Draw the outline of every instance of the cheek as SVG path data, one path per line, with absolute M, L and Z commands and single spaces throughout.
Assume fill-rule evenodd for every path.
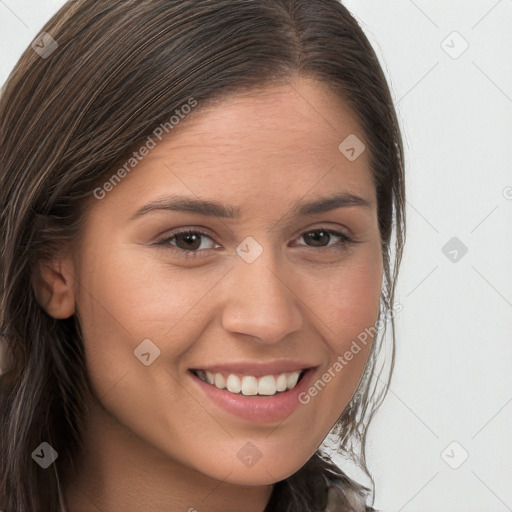
M 206 296 L 215 281 L 215 276 L 208 275 L 189 277 L 166 264 L 163 257 L 150 258 L 139 250 L 125 250 L 111 251 L 108 257 L 103 256 L 99 265 L 100 258 L 90 257 L 81 268 L 82 284 L 78 300 L 80 313 L 89 332 L 88 338 L 92 340 L 104 339 L 103 345 L 109 343 L 112 349 L 126 349 L 126 342 L 133 344 L 132 351 L 144 338 L 154 338 L 157 343 L 169 337 L 169 333 L 176 328 L 184 317 L 193 314 L 194 307 L 201 298 Z
M 335 323 L 334 332 L 343 332 L 342 338 L 339 350 L 345 349 L 347 338 L 354 339 L 367 328 L 374 325 L 378 317 L 382 287 L 382 266 L 375 261 L 364 261 L 350 269 L 339 284 L 338 295 L 338 303 L 333 305 L 332 317 Z
M 321 367 L 317 376 L 301 399 L 302 403 L 314 409 L 314 421 L 319 429 L 332 426 L 352 397 L 362 376 L 371 348 L 379 311 L 382 283 L 382 261 L 376 246 L 374 251 L 368 251 L 361 257 L 333 272 L 326 286 L 322 287 L 322 293 L 314 295 L 313 303 L 318 316 L 321 320 L 318 325 L 324 336 L 330 359 Z
M 204 299 L 223 274 L 204 273 L 200 275 L 189 270 L 178 271 L 167 264 L 163 256 L 151 257 L 137 249 L 116 249 L 112 246 L 106 250 L 89 252 L 80 270 L 81 282 L 77 304 L 83 333 L 88 371 L 95 390 L 100 398 L 114 388 L 129 386 L 128 381 L 137 383 L 136 389 L 125 390 L 131 398 L 126 403 L 138 402 L 137 392 L 169 388 L 169 376 L 163 368 L 176 369 L 183 356 L 199 338 L 206 313 Z M 155 344 L 161 353 L 149 367 L 144 366 L 133 353 L 146 338 Z M 159 374 L 154 372 L 159 367 Z
M 338 336 L 331 338 L 330 346 L 335 360 L 342 363 L 343 367 L 336 366 L 336 374 L 342 373 L 353 383 L 357 383 L 361 375 L 370 352 L 375 332 L 374 328 L 378 318 L 382 288 L 382 260 L 378 257 L 370 257 L 364 258 L 350 269 L 338 282 L 338 301 L 334 304 L 330 313 L 334 323 L 332 330 Z
M 320 276 L 310 277 L 308 288 L 318 290 L 313 294 L 308 294 L 315 314 L 320 319 L 319 325 L 333 353 L 343 353 L 350 344 L 350 340 L 355 339 L 362 332 L 376 323 L 379 312 L 383 278 L 382 257 L 379 244 L 373 247 L 369 246 L 335 268 L 321 276 L 322 284 L 320 285 Z M 312 286 L 315 279 L 316 287 Z

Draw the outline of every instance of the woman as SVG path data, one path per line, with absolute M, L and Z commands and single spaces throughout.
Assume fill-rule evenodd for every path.
M 141 0 L 135 2 L 86 0 L 68 2 L 49 22 L 21 58 L 3 89 L 0 101 L 1 295 L 0 324 L 9 357 L 0 382 L 2 415 L 0 504 L 5 512 L 46 511 L 324 511 L 374 510 L 366 504 L 369 492 L 332 463 L 320 446 L 329 433 L 337 435 L 340 452 L 353 457 L 367 473 L 364 451 L 366 429 L 386 390 L 379 389 L 378 355 L 382 347 L 383 318 L 392 312 L 395 284 L 405 236 L 403 156 L 401 137 L 389 90 L 373 49 L 349 11 L 334 0 Z

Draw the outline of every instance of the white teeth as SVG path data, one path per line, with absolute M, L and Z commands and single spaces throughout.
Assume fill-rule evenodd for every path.
M 245 396 L 253 396 L 258 395 L 271 396 L 277 393 L 292 389 L 296 386 L 302 371 L 298 371 L 282 373 L 276 376 L 272 375 L 266 375 L 258 379 L 255 376 L 247 375 L 241 378 L 234 374 L 229 374 L 226 380 L 223 374 L 199 370 L 196 373 L 200 379 L 213 385 L 219 389 L 226 389 L 230 392 L 238 394 L 242 393 Z
M 287 388 L 290 389 L 294 388 L 296 386 L 300 373 L 298 372 L 293 372 L 289 374 L 287 378 Z
M 276 379 L 272 375 L 268 375 L 260 378 L 258 385 L 258 391 L 260 395 L 275 395 L 277 390 Z
M 285 391 L 287 388 L 287 379 L 286 374 L 280 374 L 277 379 L 276 384 L 277 391 L 280 392 Z
M 221 389 L 225 389 L 226 387 L 226 380 L 221 373 L 216 373 L 215 376 L 214 384 L 217 388 Z
M 227 390 L 233 393 L 240 393 L 241 389 L 241 382 L 239 378 L 236 375 L 230 374 L 227 379 Z
M 242 394 L 248 396 L 257 395 L 259 390 L 258 381 L 254 376 L 244 376 L 242 380 L 241 386 L 241 390 Z

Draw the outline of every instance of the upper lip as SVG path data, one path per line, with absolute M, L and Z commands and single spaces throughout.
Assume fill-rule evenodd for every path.
M 237 362 L 214 364 L 207 364 L 203 366 L 195 366 L 190 370 L 200 370 L 209 371 L 215 373 L 237 373 L 259 377 L 267 375 L 278 374 L 310 369 L 318 365 L 307 362 L 302 362 L 294 360 L 277 360 L 266 362 Z

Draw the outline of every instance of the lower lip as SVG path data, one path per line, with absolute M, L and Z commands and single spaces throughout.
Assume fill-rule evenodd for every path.
M 272 396 L 245 396 L 241 394 L 232 393 L 226 390 L 222 390 L 210 384 L 203 381 L 193 374 L 191 374 L 193 380 L 205 394 L 212 401 L 227 411 L 241 418 L 252 422 L 263 423 L 268 423 L 282 421 L 295 411 L 301 404 L 299 400 L 299 395 L 308 388 L 310 382 L 314 375 L 314 368 L 306 370 L 300 382 L 291 390 L 285 391 Z

